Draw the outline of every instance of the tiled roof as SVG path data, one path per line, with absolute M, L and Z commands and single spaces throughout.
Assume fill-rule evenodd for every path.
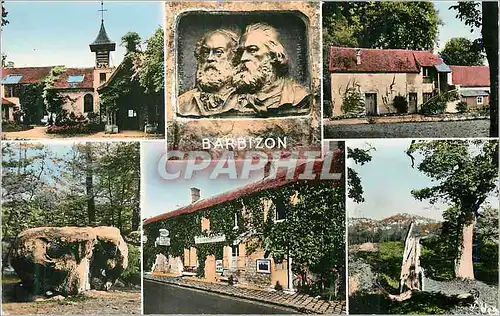
M 490 85 L 489 66 L 450 66 L 452 70 L 452 83 L 455 85 L 459 85 L 467 87 L 489 87 Z
M 94 79 L 93 81 L 94 68 L 65 68 L 65 70 L 54 83 L 54 88 L 58 89 L 77 88 L 86 88 L 93 89 Z M 72 84 L 68 83 L 68 76 L 77 76 L 82 74 L 84 77 L 83 81 L 78 83 L 74 83 Z
M 22 75 L 22 77 L 18 83 L 23 84 L 35 83 L 39 82 L 44 78 L 50 74 L 50 70 L 54 67 L 50 66 L 46 67 L 28 67 L 12 68 L 10 67 L 2 68 L 2 80 L 5 76 L 9 75 Z
M 429 51 L 421 51 L 394 49 L 359 49 L 361 62 L 358 66 L 356 54 L 358 49 L 354 48 L 338 47 L 331 47 L 330 52 L 329 71 L 334 72 L 381 72 L 404 73 L 418 73 L 421 66 L 436 66 L 442 64 L 442 59 L 438 56 Z
M 281 169 L 274 178 L 265 178 L 259 181 L 247 185 L 215 196 L 210 198 L 201 200 L 181 208 L 144 220 L 145 225 L 175 217 L 181 215 L 203 210 L 219 204 L 230 202 L 242 197 L 265 190 L 281 187 L 299 181 L 298 175 L 304 172 L 306 166 L 306 162 L 300 163 L 300 161 L 295 169 L 294 175 L 291 179 L 287 179 L 287 169 Z M 344 153 L 341 149 L 334 152 L 334 160 L 333 160 L 331 172 L 343 172 L 343 167 L 339 161 Z M 316 176 L 317 181 L 322 171 L 322 163 L 314 163 L 313 172 Z

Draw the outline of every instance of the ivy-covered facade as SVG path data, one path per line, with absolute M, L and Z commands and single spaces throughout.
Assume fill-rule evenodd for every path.
M 307 286 L 316 287 L 317 292 L 329 290 L 339 295 L 345 291 L 343 278 L 345 274 L 345 207 L 343 175 L 339 181 L 303 180 L 266 179 L 222 194 L 209 199 L 195 200 L 188 206 L 145 220 L 143 228 L 147 240 L 144 246 L 144 265 L 146 271 L 190 275 L 195 275 L 211 281 L 226 281 L 230 280 L 265 287 L 271 287 L 279 289 L 296 288 L 298 276 L 305 276 L 313 282 Z M 169 230 L 170 246 L 161 246 L 156 243 L 162 229 Z M 343 149 L 336 151 L 337 159 L 335 166 L 339 173 L 343 173 Z

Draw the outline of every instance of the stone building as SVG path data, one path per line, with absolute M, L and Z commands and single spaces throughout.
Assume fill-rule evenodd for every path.
M 461 101 L 467 102 L 469 109 L 474 109 L 481 108 L 489 104 L 490 85 L 489 66 L 449 66 L 452 70 L 452 81 L 459 93 Z
M 401 96 L 406 99 L 408 106 L 408 113 L 416 113 L 420 108 L 422 104 L 438 93 L 449 90 L 452 84 L 451 69 L 439 56 L 427 51 L 422 51 L 391 49 L 363 49 L 339 47 L 331 47 L 329 58 L 329 69 L 331 81 L 331 98 L 334 116 L 345 115 L 342 105 L 349 91 L 355 91 L 359 93 L 364 104 L 366 115 L 377 115 L 396 112 L 393 103 L 395 96 Z

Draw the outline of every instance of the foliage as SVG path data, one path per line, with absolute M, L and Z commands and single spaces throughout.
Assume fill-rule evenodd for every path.
M 361 94 L 358 89 L 353 86 L 351 87 L 347 87 L 343 95 L 343 99 L 341 107 L 342 112 L 346 114 L 357 114 L 365 112 L 365 105 Z
M 2 132 L 14 132 L 26 130 L 31 129 L 32 127 L 16 122 L 2 122 Z
M 138 229 L 140 223 L 139 208 L 139 144 L 134 142 L 124 143 L 92 143 L 79 144 L 52 151 L 52 147 L 35 143 L 2 143 L 2 181 L 3 185 L 2 200 L 2 231 L 4 237 L 13 237 L 26 228 L 44 226 L 116 226 L 123 234 Z M 95 220 L 91 220 L 89 200 L 95 201 Z
M 420 114 L 427 115 L 435 115 L 442 114 L 446 111 L 447 103 L 455 101 L 459 99 L 458 91 L 452 90 L 437 95 L 433 97 L 423 104 L 422 105 L 420 110 Z
M 163 28 L 159 27 L 155 32 L 153 36 L 146 41 L 146 48 L 136 68 L 139 76 L 139 84 L 145 89 L 146 93 L 151 93 L 155 92 L 158 93 L 164 90 L 164 41 Z
M 6 19 L 8 15 L 8 11 L 5 9 L 4 4 L 5 1 L 3 0 L 1 2 L 2 12 L 1 25 L 2 27 L 8 24 L 10 22 Z
M 43 88 L 44 84 L 40 82 L 36 83 L 32 83 L 24 85 L 22 89 L 19 97 L 19 101 L 22 106 L 24 114 L 24 119 L 26 124 L 39 124 L 41 119 L 43 116 L 44 103 L 43 94 Z
M 323 41 L 326 46 L 340 46 L 370 48 L 385 48 L 425 50 L 432 50 L 438 38 L 438 27 L 442 24 L 433 3 L 429 2 L 381 2 L 372 1 L 368 2 L 327 2 L 323 4 Z
M 441 50 L 440 54 L 446 64 L 451 65 L 472 66 L 476 66 L 483 65 L 484 57 L 482 53 L 482 49 L 480 41 L 472 41 L 466 38 L 461 37 L 459 38 L 452 38 L 446 43 L 444 48 Z
M 330 100 L 324 100 L 323 103 L 323 118 L 328 118 L 333 116 L 333 111 L 332 104 Z
M 456 109 L 458 112 L 459 113 L 466 113 L 468 109 L 468 105 L 467 102 L 463 101 L 461 101 L 457 103 Z
M 132 245 L 128 244 L 128 266 L 121 275 L 119 278 L 130 284 L 141 285 L 141 261 L 140 252 L 141 254 L 140 248 Z
M 127 54 L 139 51 L 140 47 L 141 39 L 140 35 L 136 32 L 132 32 L 128 31 L 121 39 L 121 45 L 125 47 L 126 51 Z
M 329 287 L 332 282 L 332 269 L 335 265 L 339 271 L 344 271 L 344 207 L 343 188 L 334 187 L 332 182 L 301 181 L 285 187 L 258 192 L 230 202 L 219 204 L 211 208 L 189 214 L 185 214 L 163 221 L 150 224 L 144 228 L 148 240 L 144 248 L 145 261 L 149 265 L 154 259 L 154 241 L 159 234 L 158 229 L 165 228 L 170 231 L 171 243 L 167 254 L 174 256 L 182 256 L 185 248 L 196 247 L 199 262 L 198 274 L 203 275 L 204 258 L 209 255 L 222 255 L 222 246 L 231 246 L 234 240 L 246 236 L 247 255 L 261 247 L 278 262 L 289 255 L 293 258 L 293 271 L 301 271 L 306 265 L 314 272 L 320 274 L 323 289 Z M 280 201 L 286 205 L 287 212 L 285 221 L 275 223 L 273 209 L 266 212 L 264 205 L 265 201 Z M 226 242 L 198 245 L 194 245 L 194 237 L 211 234 L 225 234 Z M 200 222 L 202 217 L 210 219 L 210 232 L 202 232 Z M 297 193 L 298 200 L 295 204 L 289 199 Z M 237 217 L 237 227 L 234 221 L 235 213 Z
M 53 89 L 54 83 L 64 71 L 64 67 L 60 66 L 55 66 L 57 67 L 52 68 L 48 76 L 44 80 L 44 85 L 43 89 L 42 96 L 44 102 L 45 108 L 48 112 L 59 114 L 62 110 L 62 107 L 65 102 L 67 98 L 63 96 L 57 91 Z
M 363 194 L 363 190 L 360 177 L 356 171 L 352 168 L 348 166 L 348 197 L 352 199 L 357 203 L 361 203 L 364 202 Z M 375 150 L 375 148 L 370 146 L 368 149 L 354 148 L 348 148 L 347 159 L 352 159 L 354 163 L 361 166 L 371 161 L 372 157 L 370 154 L 370 150 Z
M 408 103 L 405 97 L 400 95 L 397 96 L 393 98 L 393 106 L 397 111 L 397 113 L 407 113 L 408 111 Z

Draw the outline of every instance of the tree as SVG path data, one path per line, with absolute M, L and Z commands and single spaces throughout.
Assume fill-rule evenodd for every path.
M 440 54 L 446 64 L 450 65 L 471 66 L 483 65 L 484 58 L 481 52 L 482 50 L 479 41 L 472 41 L 466 38 L 460 37 L 462 38 L 451 38 L 445 45 L 443 49 Z
M 6 19 L 8 15 L 8 11 L 5 9 L 4 4 L 5 1 L 3 0 L 1 2 L 2 11 L 2 15 L 1 24 L 2 27 L 6 25 L 11 22 Z
M 349 167 L 347 168 L 348 174 L 348 197 L 352 199 L 357 203 L 361 203 L 364 202 L 363 189 L 360 178 L 357 172 L 353 168 Z M 371 161 L 372 157 L 370 154 L 370 150 L 375 150 L 375 148 L 370 146 L 368 149 L 354 148 L 348 148 L 347 158 L 352 160 L 355 164 L 363 165 Z
M 141 38 L 139 34 L 135 32 L 127 32 L 121 39 L 121 45 L 125 46 L 127 52 L 125 53 L 133 53 L 139 51 L 140 48 Z
M 438 184 L 427 188 L 412 190 L 412 195 L 419 200 L 428 200 L 432 204 L 442 201 L 458 207 L 459 211 L 454 224 L 460 228 L 460 240 L 457 251 L 458 255 L 455 262 L 455 277 L 474 279 L 474 275 L 472 259 L 474 226 L 477 219 L 477 212 L 488 196 L 496 190 L 498 183 L 498 142 L 494 141 L 472 140 L 461 140 L 445 141 L 412 141 L 407 153 L 412 159 L 412 167 L 415 160 L 414 153 L 420 154 L 422 160 L 417 164 L 418 169 Z
M 469 1 L 465 1 L 449 7 L 457 11 L 457 18 L 461 19 L 466 25 L 471 27 L 471 33 L 476 28 L 481 28 L 481 32 L 482 36 L 481 41 L 483 47 L 485 51 L 489 66 L 490 74 L 490 137 L 498 137 L 499 128 L 498 123 L 498 34 L 498 2 L 488 1 L 477 2 Z
M 44 84 L 40 82 L 34 83 L 27 84 L 23 86 L 19 97 L 19 101 L 23 108 L 24 116 L 24 124 L 39 124 L 41 119 L 43 115 L 44 106 L 43 91 Z

